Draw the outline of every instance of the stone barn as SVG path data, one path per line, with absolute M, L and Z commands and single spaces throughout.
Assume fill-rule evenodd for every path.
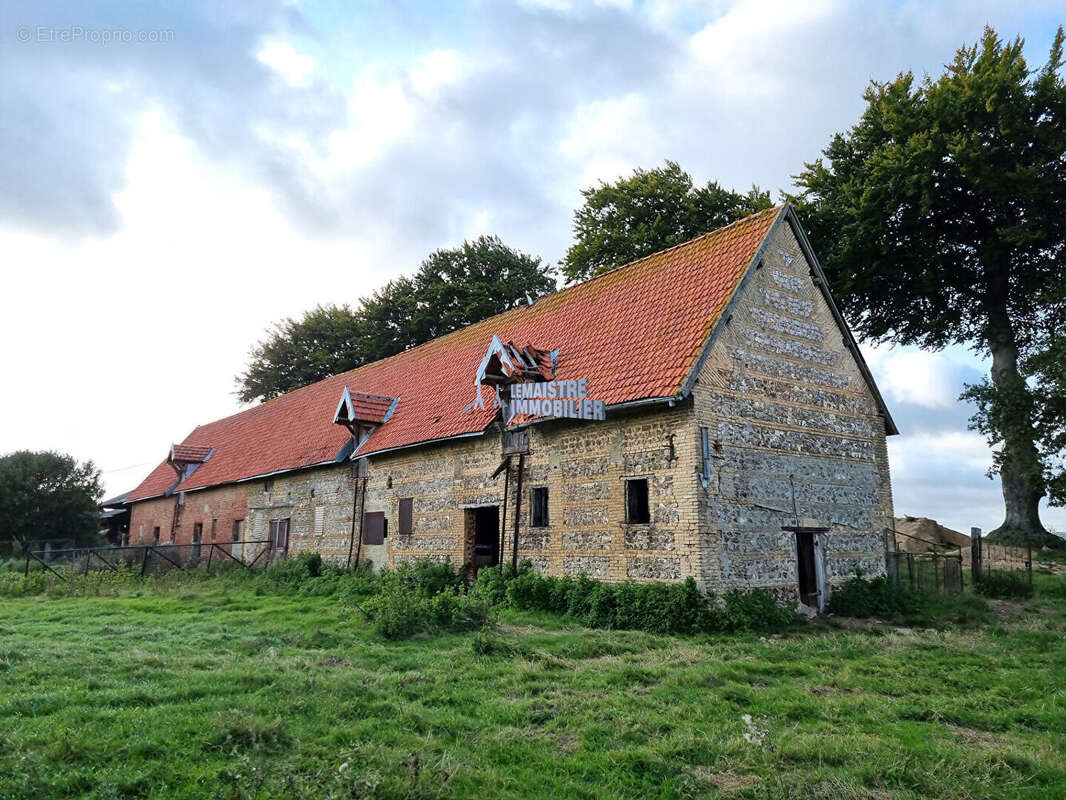
M 831 294 L 794 211 L 785 205 L 765 211 L 381 361 L 338 375 L 195 429 L 128 496 L 131 544 L 215 544 L 248 561 L 313 550 L 339 562 L 387 565 L 426 558 L 475 567 L 518 559 L 545 573 L 589 576 L 606 581 L 695 579 L 706 590 L 759 586 L 815 606 L 857 567 L 874 574 L 884 572 L 884 534 L 894 515 L 885 440 L 896 428 Z

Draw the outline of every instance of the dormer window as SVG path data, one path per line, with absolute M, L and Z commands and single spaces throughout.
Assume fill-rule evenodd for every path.
M 399 399 L 387 396 L 354 391 L 345 386 L 332 422 L 345 426 L 351 433 L 357 448 L 366 440 L 375 429 L 389 420 L 396 409 Z
M 167 461 L 177 474 L 179 483 L 191 476 L 194 471 L 210 458 L 214 451 L 214 447 L 179 444 L 173 444 Z

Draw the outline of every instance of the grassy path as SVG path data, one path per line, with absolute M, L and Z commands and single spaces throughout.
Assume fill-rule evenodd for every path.
M 558 620 L 506 614 L 497 631 L 386 644 L 369 635 L 358 616 L 334 600 L 207 590 L 186 594 L 46 599 L 0 599 L 0 798 L 75 797 L 375 797 L 654 798 L 693 797 L 856 798 L 1066 798 L 1066 602 L 1042 600 L 1000 607 L 1005 620 L 981 627 L 909 634 L 824 629 L 763 640 L 752 636 L 691 639 L 565 628 Z

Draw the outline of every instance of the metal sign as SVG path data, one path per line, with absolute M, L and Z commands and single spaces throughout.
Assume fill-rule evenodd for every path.
M 590 397 L 587 378 L 556 380 L 559 357 L 559 350 L 541 350 L 530 345 L 520 348 L 510 342 L 505 345 L 498 335 L 494 335 L 474 377 L 476 397 L 462 412 L 487 408 L 481 387 L 488 386 L 494 388 L 494 407 L 503 409 L 505 420 L 509 423 L 518 415 L 539 416 L 588 420 L 604 420 L 606 408 L 604 401 Z

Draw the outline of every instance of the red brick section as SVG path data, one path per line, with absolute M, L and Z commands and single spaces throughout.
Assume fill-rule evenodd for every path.
M 331 422 L 343 388 L 400 399 L 393 417 L 376 430 L 360 451 L 361 455 L 484 430 L 496 414 L 488 402 L 484 410 L 461 411 L 474 399 L 474 375 L 494 333 L 503 341 L 526 342 L 560 351 L 557 379 L 588 378 L 591 396 L 611 404 L 676 395 L 747 268 L 783 207 L 777 207 L 754 215 L 692 241 L 613 270 L 589 280 L 386 359 L 320 381 L 221 420 L 197 427 L 182 444 L 215 448 L 213 455 L 178 488 L 188 490 L 332 461 L 349 439 L 349 432 Z M 164 462 L 130 493 L 128 501 L 162 494 L 173 482 L 173 472 Z
M 216 542 L 228 546 L 232 539 L 234 520 L 247 520 L 247 491 L 257 491 L 261 485 L 244 483 L 208 489 L 186 495 L 179 514 L 178 523 L 175 529 L 175 544 L 186 545 L 191 544 L 194 525 L 201 522 L 203 529 L 202 546 L 211 544 L 212 520 L 215 520 Z M 130 545 L 153 544 L 153 527 L 160 527 L 160 544 L 169 544 L 177 497 L 171 496 L 137 503 L 131 508 Z M 249 539 L 251 534 L 250 523 L 246 521 L 242 539 Z M 208 554 L 205 548 L 204 557 Z

